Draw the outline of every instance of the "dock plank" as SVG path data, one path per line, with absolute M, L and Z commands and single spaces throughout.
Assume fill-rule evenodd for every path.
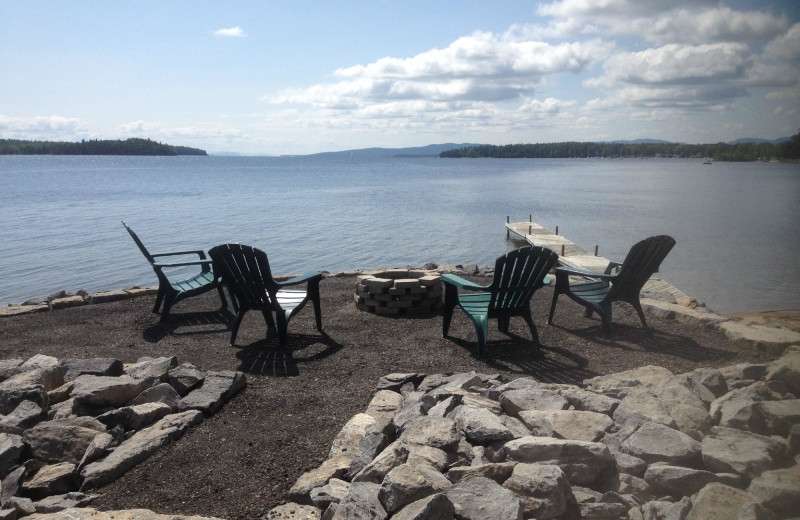
M 559 254 L 558 264 L 568 267 L 582 269 L 593 272 L 604 272 L 611 260 L 600 256 L 596 256 L 561 235 L 559 235 L 534 222 L 507 222 L 505 226 L 509 234 L 513 234 L 533 245 L 549 248 Z M 642 290 L 643 293 L 669 293 L 679 302 L 690 297 L 661 278 L 652 277 L 645 284 Z

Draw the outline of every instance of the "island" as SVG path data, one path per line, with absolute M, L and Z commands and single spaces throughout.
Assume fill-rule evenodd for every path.
M 181 146 L 175 146 L 141 138 L 131 138 L 123 140 L 83 140 L 79 142 L 47 141 L 0 139 L 0 155 L 115 155 L 138 156 L 164 156 L 193 155 L 204 156 L 208 155 L 205 150 Z
M 446 158 L 693 158 L 720 161 L 800 161 L 800 132 L 782 142 L 756 141 L 707 144 L 688 144 L 654 140 L 597 142 L 565 142 L 526 144 L 492 145 L 476 145 L 457 148 L 441 152 L 439 157 Z

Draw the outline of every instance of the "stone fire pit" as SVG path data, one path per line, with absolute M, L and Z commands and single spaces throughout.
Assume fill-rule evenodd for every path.
M 433 313 L 439 311 L 442 305 L 441 275 L 435 271 L 400 269 L 385 269 L 359 275 L 355 291 L 355 299 L 356 307 L 360 310 L 382 315 L 403 315 Z

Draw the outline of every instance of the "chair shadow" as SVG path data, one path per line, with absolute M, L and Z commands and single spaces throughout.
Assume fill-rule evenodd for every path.
M 234 346 L 240 349 L 235 356 L 241 361 L 237 370 L 254 375 L 280 377 L 293 377 L 299 375 L 298 362 L 311 362 L 329 357 L 342 349 L 343 345 L 331 338 L 327 333 L 323 332 L 318 335 L 298 334 L 288 333 L 287 346 L 281 347 L 278 342 L 277 333 L 273 329 L 269 329 L 266 338 L 244 346 Z M 301 355 L 303 351 L 321 345 L 325 348 L 315 348 L 305 354 Z
M 150 343 L 156 343 L 169 335 L 180 336 L 214 334 L 230 331 L 230 324 L 235 317 L 229 309 L 225 308 L 214 311 L 171 313 L 165 322 L 160 321 L 144 330 L 142 334 L 144 340 Z M 186 327 L 200 327 L 195 330 L 178 330 Z
M 711 362 L 725 359 L 730 356 L 730 352 L 701 345 L 694 338 L 670 333 L 653 327 L 645 328 L 638 324 L 612 323 L 610 335 L 605 334 L 601 324 L 598 319 L 598 324 L 580 328 L 565 328 L 558 325 L 548 325 L 559 329 L 566 333 L 603 346 L 628 351 L 642 351 L 669 355 L 682 358 L 695 363 Z
M 538 347 L 529 337 L 525 337 L 512 333 L 501 333 L 508 337 L 504 339 L 492 339 L 487 346 L 487 355 L 483 362 L 490 367 L 514 373 L 529 375 L 544 383 L 554 383 L 578 385 L 582 385 L 584 380 L 601 374 L 588 369 L 589 360 L 584 357 L 559 347 L 552 347 L 542 342 Z M 462 348 L 475 358 L 479 360 L 477 342 L 449 336 L 444 339 L 454 343 Z

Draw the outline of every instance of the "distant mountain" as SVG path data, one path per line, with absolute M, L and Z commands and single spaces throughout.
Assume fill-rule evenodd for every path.
M 783 137 L 776 139 L 771 140 L 759 138 L 754 138 L 749 137 L 745 138 L 742 138 L 726 143 L 732 145 L 748 143 L 754 143 L 758 144 L 763 143 L 779 144 L 781 143 L 790 141 L 792 137 Z
M 610 142 L 620 144 L 667 144 L 672 142 L 670 141 L 656 139 L 642 138 L 644 139 L 626 140 L 616 140 Z
M 438 157 L 441 152 L 454 149 L 480 145 L 476 144 L 466 143 L 459 144 L 453 143 L 446 143 L 444 144 L 435 144 L 419 147 L 397 148 L 381 148 L 377 147 L 371 148 L 346 150 L 334 152 L 325 152 L 308 155 L 315 157 L 342 157 L 365 158 L 400 157 Z

